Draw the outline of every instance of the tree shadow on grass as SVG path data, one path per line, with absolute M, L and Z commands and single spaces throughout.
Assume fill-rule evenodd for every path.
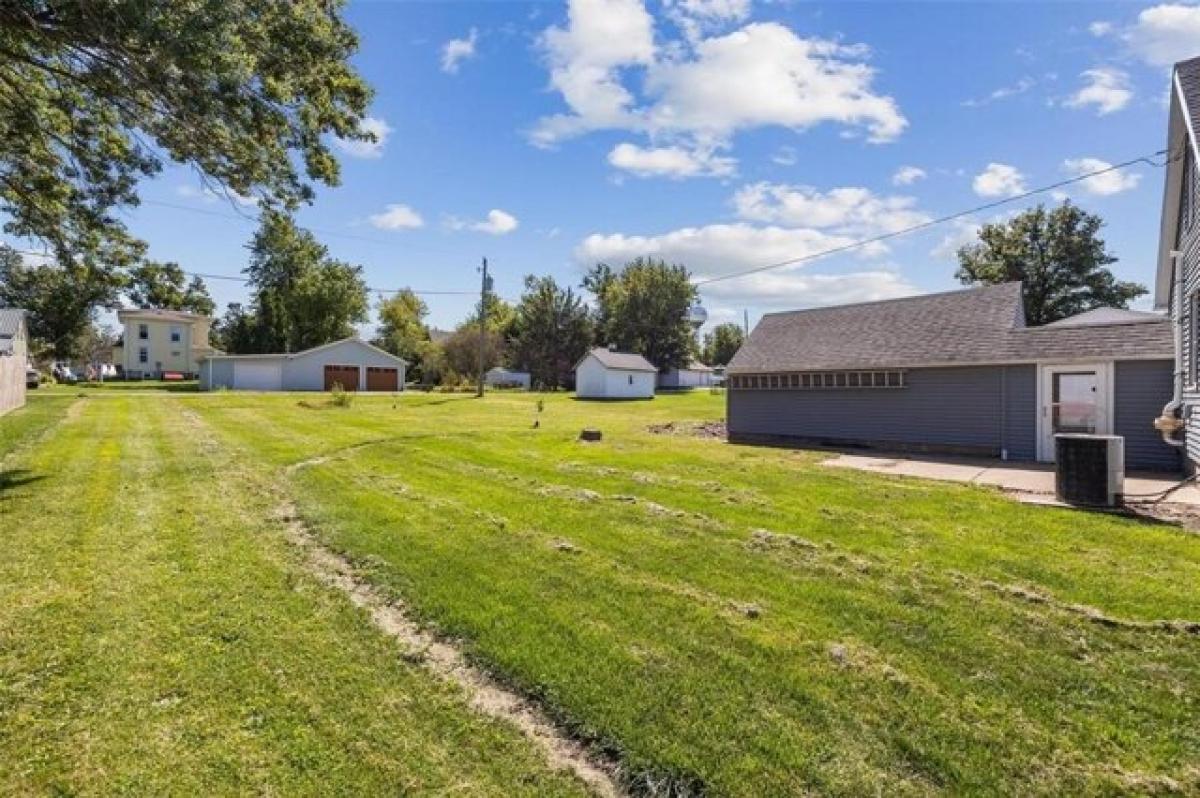
M 46 476 L 36 474 L 26 469 L 9 469 L 0 471 L 0 499 L 4 499 L 6 494 L 15 489 L 43 480 Z

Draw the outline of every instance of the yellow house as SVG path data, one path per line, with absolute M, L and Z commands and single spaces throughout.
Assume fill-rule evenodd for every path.
M 125 309 L 118 311 L 117 317 L 123 328 L 122 342 L 113 351 L 114 364 L 121 367 L 127 379 L 161 378 L 164 373 L 177 373 L 189 378 L 199 374 L 199 360 L 217 352 L 209 343 L 209 335 L 212 323 L 212 317 L 183 311 L 152 309 Z

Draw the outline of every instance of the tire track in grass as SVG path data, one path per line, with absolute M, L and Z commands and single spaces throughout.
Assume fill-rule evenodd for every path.
M 368 612 L 373 625 L 403 647 L 406 658 L 420 663 L 431 674 L 464 690 L 473 708 L 486 716 L 511 724 L 542 751 L 551 768 L 570 771 L 597 795 L 612 798 L 627 794 L 621 785 L 621 767 L 616 761 L 590 749 L 557 726 L 538 706 L 518 693 L 508 689 L 484 670 L 469 663 L 460 649 L 419 626 L 404 605 L 385 596 L 359 574 L 351 562 L 323 545 L 299 516 L 291 498 L 283 498 L 277 510 L 278 520 L 284 524 L 288 540 L 304 553 L 310 573 L 323 583 L 340 591 L 356 606 Z M 212 445 L 218 445 L 214 434 L 199 415 L 189 410 L 182 414 L 196 432 Z M 284 471 L 289 475 L 300 468 L 322 464 L 335 454 L 296 463 Z

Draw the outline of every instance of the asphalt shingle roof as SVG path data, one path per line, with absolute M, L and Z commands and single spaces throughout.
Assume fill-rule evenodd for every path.
M 765 316 L 730 363 L 728 373 L 740 373 L 1022 363 L 1048 359 L 1173 357 L 1173 335 L 1167 319 L 1127 321 L 1113 324 L 1058 325 L 1030 328 L 1024 326 L 1020 283 L 1014 283 L 870 303 L 770 314 Z
M 15 337 L 20 329 L 21 322 L 25 314 L 25 310 L 6 308 L 0 310 L 0 338 L 10 338 Z
M 591 350 L 589 354 L 597 358 L 602 364 L 608 368 L 633 371 L 644 371 L 657 372 L 658 369 L 640 354 L 616 352 L 602 347 L 598 347 Z

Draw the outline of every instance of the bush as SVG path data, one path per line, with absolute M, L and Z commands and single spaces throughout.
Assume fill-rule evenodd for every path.
M 332 387 L 331 394 L 331 403 L 335 406 L 348 408 L 353 405 L 354 394 L 345 390 L 340 382 L 335 382 Z

